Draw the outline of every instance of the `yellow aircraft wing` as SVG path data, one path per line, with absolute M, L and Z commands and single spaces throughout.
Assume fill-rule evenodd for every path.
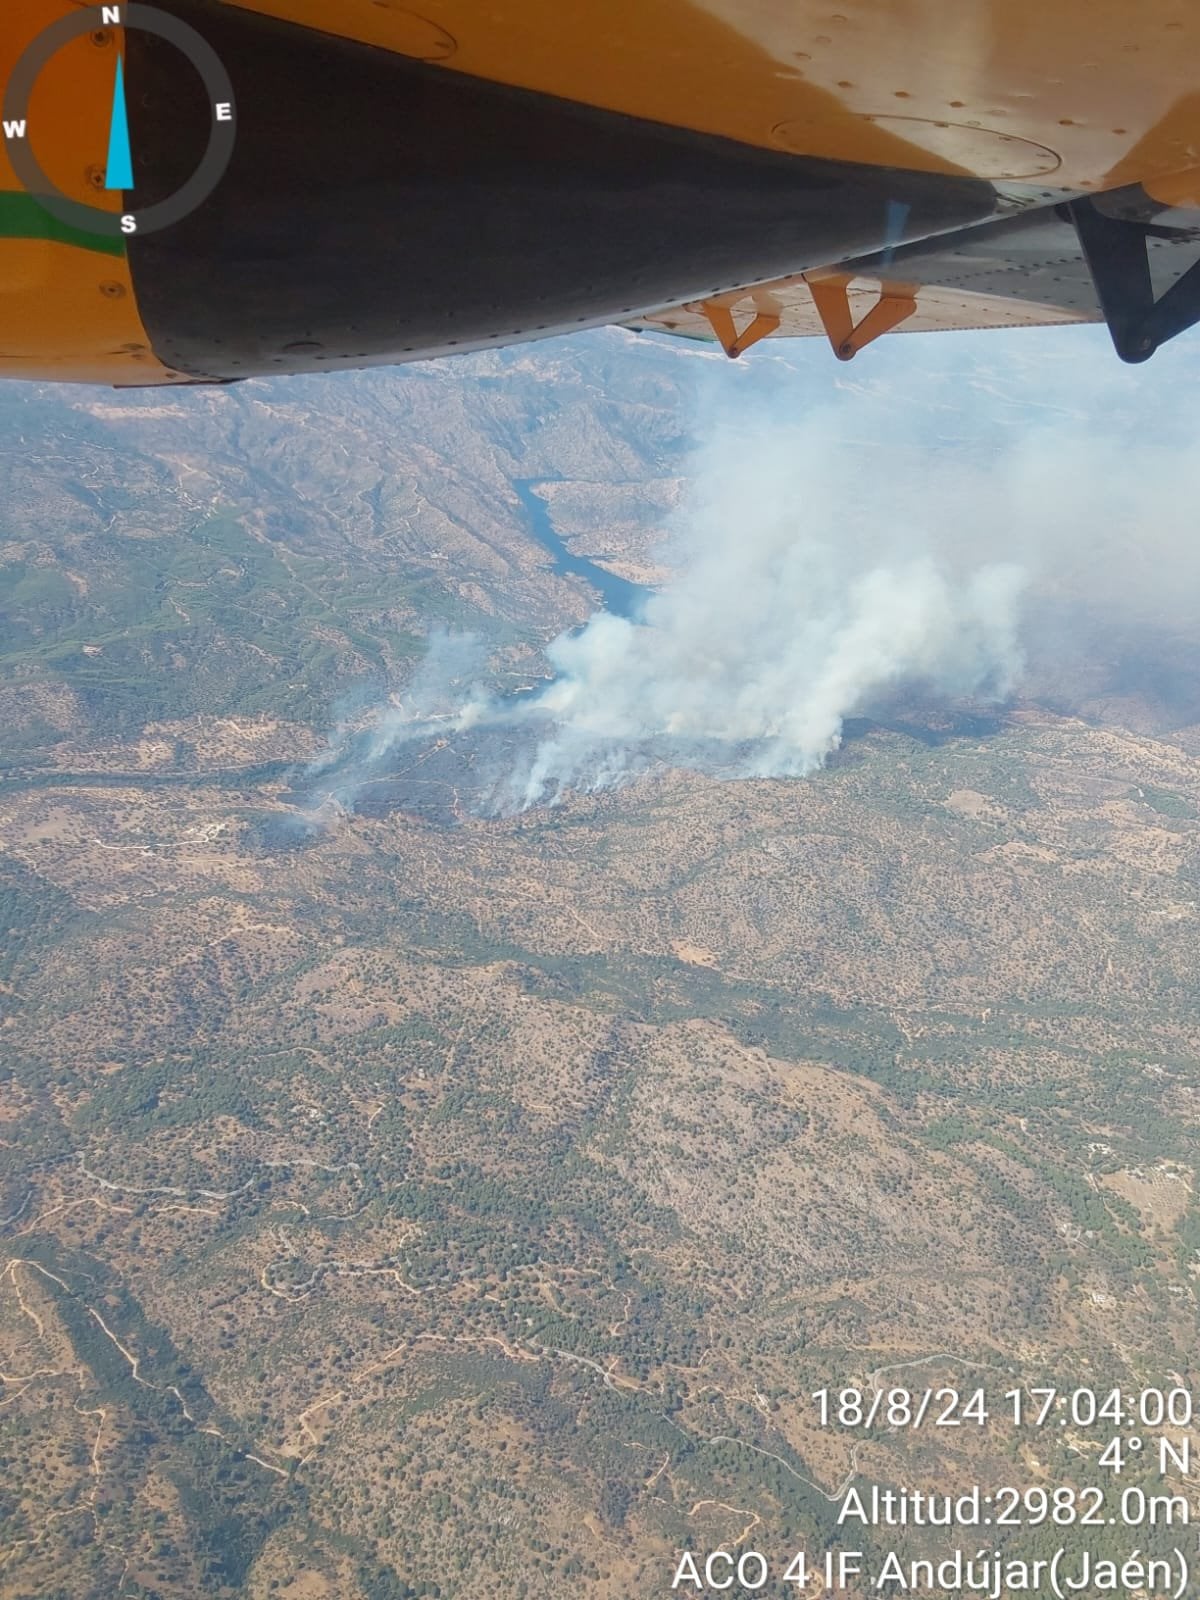
M 1200 317 L 1200 29 L 1186 0 L 778 0 L 118 0 L 23 0 L 0 21 L 0 375 L 130 383 L 227 382 L 245 376 L 413 360 L 614 322 L 715 339 L 735 355 L 764 335 L 823 333 L 843 359 L 883 332 L 1105 320 L 1121 357 L 1139 361 Z
M 883 333 L 1046 326 L 1105 321 L 1101 290 L 1106 284 L 1106 263 L 1089 258 L 1087 242 L 1099 216 L 1101 253 L 1114 231 L 1122 244 L 1137 242 L 1154 310 L 1160 316 L 1200 255 L 1200 215 L 1178 209 L 1152 208 L 1157 223 L 1136 227 L 1120 221 L 1119 205 L 1130 203 L 1128 190 L 1091 203 L 1081 232 L 1079 205 L 1032 209 L 1016 217 L 727 294 L 658 309 L 626 325 L 639 329 L 714 341 L 735 358 L 765 337 L 826 336 L 837 358 L 847 361 Z M 1141 359 L 1149 352 L 1121 348 L 1124 331 L 1119 325 L 1113 331 L 1125 359 Z M 1107 217 L 1100 207 L 1109 205 L 1116 215 Z
M 1058 325 L 1102 320 L 1098 307 L 1090 312 L 953 287 L 920 285 L 856 271 L 831 271 L 796 276 L 682 306 L 662 308 L 625 324 L 638 331 L 657 332 L 719 344 L 732 359 L 767 337 L 826 337 L 839 360 L 848 360 L 884 333 L 991 329 Z

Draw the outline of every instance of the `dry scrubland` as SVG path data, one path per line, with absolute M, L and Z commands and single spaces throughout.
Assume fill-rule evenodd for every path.
M 1196 1358 L 1200 976 L 1200 671 L 1187 641 L 1083 635 L 1069 669 L 1055 656 L 1031 699 L 1143 732 L 1133 736 L 1028 707 L 991 732 L 941 737 L 909 706 L 850 740 L 830 770 L 806 782 L 718 784 L 684 772 L 499 823 L 468 815 L 483 744 L 411 747 L 322 834 L 287 829 L 298 773 L 338 719 L 405 691 L 435 625 L 479 633 L 496 690 L 526 686 L 545 670 L 539 647 L 596 604 L 530 537 L 514 484 L 535 481 L 562 539 L 635 581 L 662 577 L 661 527 L 685 492 L 701 390 L 719 368 L 725 411 L 804 418 L 798 396 L 830 393 L 773 353 L 736 367 L 616 333 L 388 373 L 161 395 L 8 387 L 0 400 L 0 1600 L 410 1600 L 659 1600 L 681 1546 L 819 1547 L 846 1478 L 926 1487 L 1075 1482 L 1095 1476 L 1095 1436 L 873 1432 L 858 1442 L 816 1427 L 812 1390 L 840 1384 L 1200 1381 Z M 1044 352 L 967 362 L 960 390 L 992 418 L 1042 385 Z M 972 447 L 937 370 L 905 369 L 897 416 L 925 407 L 940 452 Z M 879 364 L 854 379 L 856 405 L 889 381 Z
M 5 1596 L 129 1594 L 370 1597 L 416 1594 L 622 1597 L 664 1594 L 672 1550 L 739 1539 L 777 1551 L 828 1532 L 830 1492 L 856 1467 L 866 1481 L 953 1484 L 1075 1480 L 1089 1469 L 1066 1438 L 1019 1441 L 1002 1427 L 935 1440 L 877 1430 L 859 1446 L 816 1427 L 809 1392 L 828 1383 L 1152 1380 L 1174 1370 L 1195 1383 L 1198 908 L 1200 765 L 1179 747 L 1028 712 L 993 737 L 932 744 L 876 730 L 813 781 L 720 785 L 683 774 L 504 822 L 424 823 L 401 811 L 339 819 L 322 836 L 281 849 L 263 824 L 283 812 L 280 783 L 240 783 L 224 748 L 184 783 L 122 778 L 112 764 L 9 781 L 0 799 L 5 939 L 0 1434 Z

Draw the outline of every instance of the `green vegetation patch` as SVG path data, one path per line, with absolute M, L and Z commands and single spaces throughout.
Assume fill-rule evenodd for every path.
M 414 582 L 399 571 L 368 574 L 255 537 L 232 515 L 215 515 L 180 536 L 131 540 L 109 533 L 89 541 L 87 589 L 72 584 L 57 566 L 22 556 L 0 567 L 0 683 L 63 682 L 77 694 L 92 732 L 101 737 L 130 737 L 150 722 L 185 718 L 199 713 L 261 715 L 325 725 L 337 701 L 366 682 L 383 683 L 423 649 L 422 640 L 393 619 L 413 612 Z M 44 731 L 32 730 L 25 741 L 44 739 Z

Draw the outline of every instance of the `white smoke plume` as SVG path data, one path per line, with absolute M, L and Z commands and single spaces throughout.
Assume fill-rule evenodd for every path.
M 1024 575 L 1015 564 L 990 562 L 957 574 L 938 561 L 912 530 L 842 527 L 830 500 L 828 431 L 819 425 L 793 431 L 783 456 L 779 426 L 726 434 L 712 459 L 738 462 L 738 472 L 699 471 L 668 534 L 676 577 L 648 599 L 636 620 L 599 612 L 580 630 L 559 635 L 545 650 L 554 677 L 535 694 L 501 700 L 477 691 L 452 711 L 443 692 L 441 722 L 459 730 L 504 727 L 528 730 L 511 769 L 496 778 L 488 809 L 507 811 L 554 800 L 570 789 L 611 787 L 657 763 L 681 765 L 733 777 L 802 775 L 818 768 L 840 742 L 844 720 L 899 683 L 921 684 L 944 694 L 996 698 L 1009 694 L 1019 672 L 1018 603 Z M 401 710 L 385 716 L 373 739 L 371 758 L 429 730 L 431 679 L 428 669 Z M 427 665 L 442 685 L 451 664 L 462 674 L 451 640 L 437 640 Z
M 464 724 L 501 721 L 536 725 L 546 729 L 524 773 L 513 774 L 507 797 L 524 807 L 573 787 L 596 788 L 618 782 L 647 756 L 738 776 L 802 775 L 816 770 L 839 744 L 844 720 L 867 706 L 872 696 L 902 681 L 920 682 L 950 694 L 1001 696 L 1009 692 L 1019 668 L 1016 613 L 1022 574 L 1015 566 L 986 566 L 958 585 L 926 558 L 856 573 L 830 547 L 760 527 L 701 558 L 678 582 L 650 599 L 639 622 L 598 613 L 580 633 L 560 636 L 546 652 L 558 676 L 541 694 L 515 707 L 488 701 L 465 709 Z
M 545 647 L 550 679 L 534 693 L 500 698 L 475 688 L 471 641 L 438 638 L 419 681 L 376 727 L 366 766 L 383 761 L 396 744 L 439 731 L 506 730 L 483 809 L 505 812 L 624 782 L 656 766 L 683 766 L 726 777 L 799 776 L 817 769 L 839 745 L 845 719 L 875 710 L 900 688 L 999 702 L 1021 687 L 1026 653 L 1042 688 L 1113 652 L 1114 628 L 1191 624 L 1200 590 L 1200 542 L 1192 536 L 1200 465 L 1187 412 L 1171 398 L 1172 376 L 1122 369 L 1100 336 L 1072 330 L 1010 341 L 992 334 L 945 344 L 905 340 L 875 358 L 869 379 L 837 386 L 818 352 L 807 371 L 783 362 L 748 373 L 713 364 L 703 448 L 689 466 L 683 503 L 663 532 L 670 579 L 632 621 L 603 611 Z M 1195 360 L 1182 350 L 1171 359 L 1192 379 Z M 476 743 L 476 772 L 489 755 Z

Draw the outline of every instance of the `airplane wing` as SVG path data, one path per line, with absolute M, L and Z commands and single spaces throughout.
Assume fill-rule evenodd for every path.
M 1083 246 L 1077 220 L 1069 206 L 1038 210 L 896 250 L 681 305 L 659 308 L 625 325 L 638 329 L 715 342 L 735 358 L 764 338 L 825 336 L 838 359 L 848 360 L 884 333 L 1027 327 L 1104 322 L 1107 316 L 1093 268 Z M 1161 311 L 1200 255 L 1200 214 L 1154 211 L 1159 220 L 1140 229 L 1151 293 L 1146 302 Z M 1133 346 L 1120 352 L 1128 359 L 1145 359 Z
M 822 332 L 844 360 L 883 332 L 1104 320 L 1123 359 L 1139 361 L 1200 318 L 1200 94 L 1200 11 L 1178 0 L 778 0 L 411 0 L 159 0 L 158 4 L 23 0 L 0 23 L 0 375 L 128 384 L 205 382 L 421 359 L 612 323 L 713 338 L 735 355 L 763 336 Z

